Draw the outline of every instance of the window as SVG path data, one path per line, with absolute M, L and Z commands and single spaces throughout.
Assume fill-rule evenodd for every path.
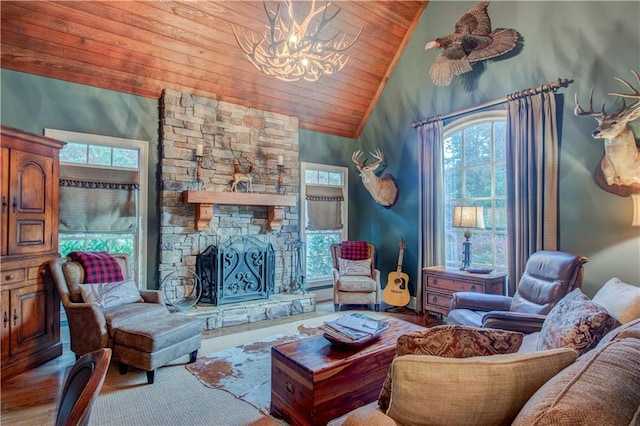
M 332 261 L 329 249 L 330 245 L 346 239 L 347 234 L 347 199 L 348 169 L 344 167 L 307 163 L 302 162 L 301 167 L 301 175 L 304 180 L 301 190 L 301 224 L 302 222 L 301 239 L 305 242 L 306 258 L 306 279 L 308 288 L 318 288 L 333 284 L 331 275 Z
M 462 246 L 464 229 L 452 227 L 452 222 L 454 206 L 482 206 L 483 210 L 485 229 L 470 229 L 472 236 L 471 264 L 475 267 L 488 267 L 502 269 L 507 267 L 506 189 L 506 171 L 505 162 L 506 140 L 506 128 L 505 113 L 495 112 L 475 114 L 447 125 L 444 130 L 444 142 L 443 151 L 444 159 L 445 209 L 445 246 L 447 266 L 458 267 L 462 264 Z
M 143 243 L 146 232 L 147 189 L 147 170 L 148 142 L 47 129 L 44 135 L 68 142 L 60 153 L 60 225 L 59 238 L 61 255 L 65 256 L 72 251 L 104 251 L 129 254 L 134 276 L 141 287 L 146 287 L 146 267 L 146 248 Z M 65 182 L 73 183 L 66 186 Z M 107 213 L 104 206 L 108 207 Z

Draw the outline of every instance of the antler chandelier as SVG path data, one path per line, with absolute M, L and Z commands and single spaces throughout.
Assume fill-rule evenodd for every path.
M 355 42 L 361 34 L 362 28 L 352 40 L 347 42 L 345 32 L 338 32 L 331 36 L 323 35 L 329 24 L 340 12 L 339 8 L 331 16 L 327 16 L 327 9 L 331 2 L 317 8 L 314 0 L 306 17 L 300 23 L 296 19 L 292 0 L 285 0 L 277 3 L 274 11 L 270 11 L 265 0 L 263 4 L 269 24 L 260 37 L 242 30 L 242 38 L 238 34 L 236 27 L 232 27 L 236 39 L 246 58 L 260 71 L 265 74 L 287 82 L 293 82 L 301 80 L 316 81 L 324 74 L 330 75 L 343 69 L 349 58 L 345 53 Z M 283 2 L 286 7 L 286 14 L 280 13 Z

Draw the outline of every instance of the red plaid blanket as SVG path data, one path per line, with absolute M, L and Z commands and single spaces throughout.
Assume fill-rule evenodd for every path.
M 341 256 L 343 259 L 354 260 L 361 260 L 369 258 L 369 252 L 368 243 L 365 241 L 341 241 Z
M 124 279 L 120 266 L 114 256 L 107 252 L 88 252 L 76 251 L 68 254 L 68 257 L 75 261 L 80 263 L 84 269 L 85 273 L 85 283 L 110 283 L 123 281 Z

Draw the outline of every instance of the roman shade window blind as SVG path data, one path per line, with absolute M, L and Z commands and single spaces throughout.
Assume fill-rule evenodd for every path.
M 343 228 L 342 217 L 342 206 L 344 199 L 342 188 L 323 185 L 306 185 L 307 215 L 308 222 L 306 226 L 306 230 L 337 230 Z
M 122 169 L 106 169 L 69 165 L 60 165 L 60 204 L 59 229 L 61 233 L 129 233 L 137 231 L 137 224 L 138 192 L 139 188 L 137 171 Z

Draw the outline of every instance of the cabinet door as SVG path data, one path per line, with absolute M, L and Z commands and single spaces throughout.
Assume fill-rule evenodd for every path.
M 9 194 L 8 245 L 6 254 L 25 254 L 52 251 L 51 231 L 52 223 L 53 169 L 53 158 L 29 152 L 13 149 L 10 153 L 10 168 L 11 172 Z
M 9 149 L 5 147 L 0 147 L 0 160 L 1 174 L 0 178 L 1 208 L 1 224 L 2 234 L 0 237 L 0 255 L 5 256 L 7 253 L 7 236 L 9 208 Z
M 40 284 L 35 284 L 11 291 L 10 302 L 11 309 L 10 322 L 11 333 L 10 354 L 12 356 L 24 351 L 36 349 L 41 346 L 45 346 L 57 338 L 52 322 L 54 298 L 52 289 Z
M 1 297 L 1 301 L 2 307 L 1 311 L 2 317 L 1 342 L 1 355 L 3 360 L 6 360 L 9 355 L 10 341 L 10 314 L 11 316 L 9 291 L 0 291 Z

